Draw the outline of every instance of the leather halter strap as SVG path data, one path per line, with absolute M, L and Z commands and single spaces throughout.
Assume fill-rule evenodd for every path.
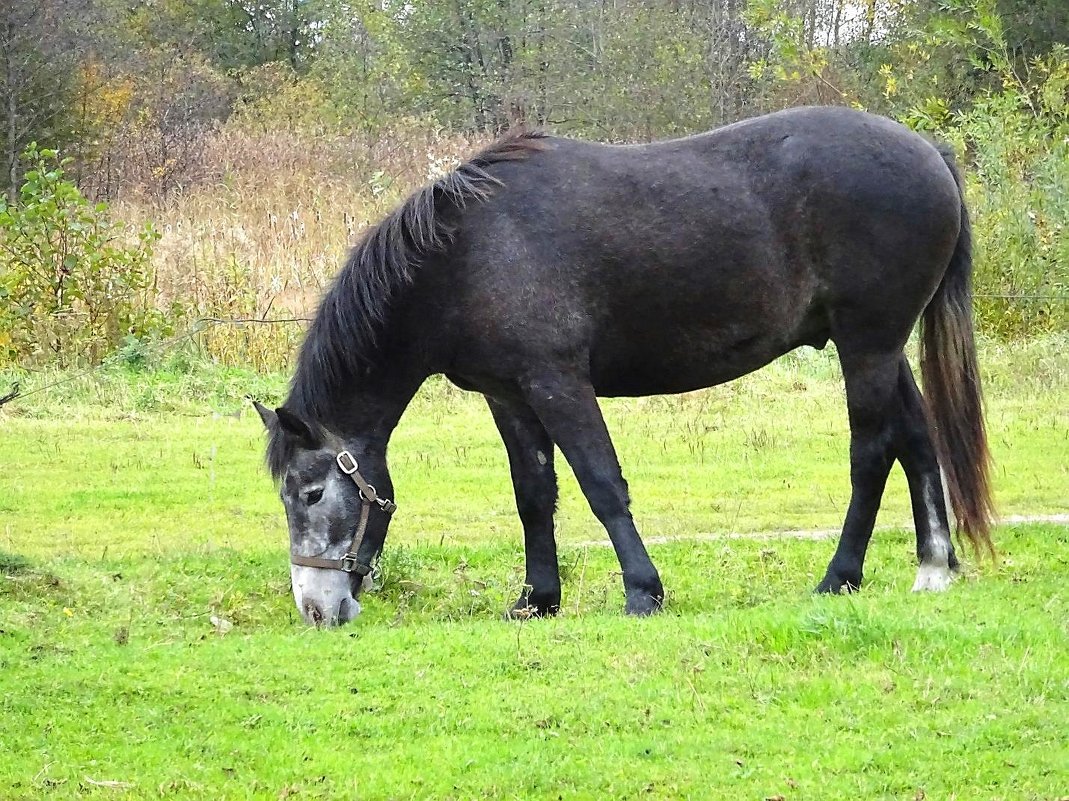
M 359 520 L 347 553 L 340 559 L 333 559 L 296 555 L 291 554 L 291 564 L 316 568 L 340 570 L 347 573 L 355 573 L 362 577 L 371 573 L 372 565 L 361 562 L 358 558 L 358 551 L 363 540 L 372 506 L 376 505 L 384 514 L 391 515 L 397 508 L 394 502 L 378 495 L 374 487 L 366 481 L 358 471 L 358 463 L 349 451 L 343 450 L 337 454 L 336 461 L 342 472 L 349 476 L 358 487 L 362 503 Z

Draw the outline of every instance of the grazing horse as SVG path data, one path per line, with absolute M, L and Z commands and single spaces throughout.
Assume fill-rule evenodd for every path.
M 363 237 L 326 294 L 302 344 L 287 400 L 275 411 L 256 404 L 269 433 L 267 460 L 288 514 L 294 598 L 308 623 L 345 623 L 359 611 L 358 595 L 383 545 L 394 504 L 385 451 L 393 429 L 420 385 L 433 373 L 485 396 L 507 451 L 524 538 L 527 578 L 513 615 L 552 615 L 560 609 L 561 587 L 553 523 L 557 495 L 554 444 L 569 462 L 594 514 L 606 529 L 621 566 L 627 613 L 645 615 L 659 610 L 665 593 L 630 513 L 628 490 L 596 397 L 679 393 L 720 384 L 756 370 L 797 347 L 836 344 L 848 398 L 852 495 L 837 549 L 817 590 L 833 594 L 861 587 L 864 558 L 889 471 L 897 458 L 907 477 L 916 530 L 917 590 L 943 590 L 958 564 L 950 536 L 941 468 L 959 526 L 975 548 L 991 548 L 988 459 L 971 314 L 971 236 L 959 175 L 950 154 L 891 120 L 843 108 L 799 108 L 743 121 L 704 134 L 644 145 L 611 146 L 524 132 L 506 136 L 409 198 Z M 922 398 L 903 350 L 917 319 L 922 323 L 921 360 L 926 396 Z

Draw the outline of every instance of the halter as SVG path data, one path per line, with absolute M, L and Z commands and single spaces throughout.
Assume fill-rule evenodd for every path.
M 393 501 L 379 496 L 374 487 L 365 480 L 358 471 L 358 463 L 349 451 L 343 450 L 336 455 L 336 462 L 343 473 L 349 476 L 358 487 L 362 503 L 359 520 L 348 552 L 339 559 L 329 559 L 321 557 L 310 557 L 291 554 L 290 564 L 319 568 L 340 570 L 347 573 L 354 573 L 363 578 L 372 572 L 372 565 L 359 561 L 357 552 L 363 540 L 372 505 L 376 505 L 384 514 L 391 515 L 398 508 Z

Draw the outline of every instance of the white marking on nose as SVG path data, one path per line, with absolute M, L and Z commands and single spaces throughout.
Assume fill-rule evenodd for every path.
M 548 461 L 546 456 L 544 452 L 539 449 L 536 454 L 537 459 L 540 465 L 545 466 Z
M 350 594 L 349 574 L 339 570 L 316 568 L 291 564 L 291 586 L 296 607 L 306 622 L 314 625 L 318 624 L 335 625 L 345 623 L 356 617 L 361 611 L 359 602 Z

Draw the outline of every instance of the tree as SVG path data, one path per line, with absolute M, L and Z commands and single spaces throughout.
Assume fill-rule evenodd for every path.
M 175 49 L 186 55 L 196 54 L 221 70 L 239 70 L 274 62 L 287 62 L 294 71 L 304 71 L 312 61 L 325 19 L 338 10 L 338 0 L 152 0 L 141 0 L 131 7 L 126 24 L 134 34 L 139 49 Z
M 0 129 L 4 167 L 2 183 L 9 198 L 14 199 L 20 179 L 20 154 L 30 141 L 39 140 L 54 145 L 64 145 L 74 136 L 70 112 L 78 66 L 90 44 L 92 0 L 35 0 L 30 2 L 0 4 Z
M 997 8 L 1002 18 L 1008 47 L 1016 54 L 1021 63 L 1027 64 L 1036 58 L 1047 54 L 1055 44 L 1069 45 L 1069 4 L 1063 0 L 998 0 Z

